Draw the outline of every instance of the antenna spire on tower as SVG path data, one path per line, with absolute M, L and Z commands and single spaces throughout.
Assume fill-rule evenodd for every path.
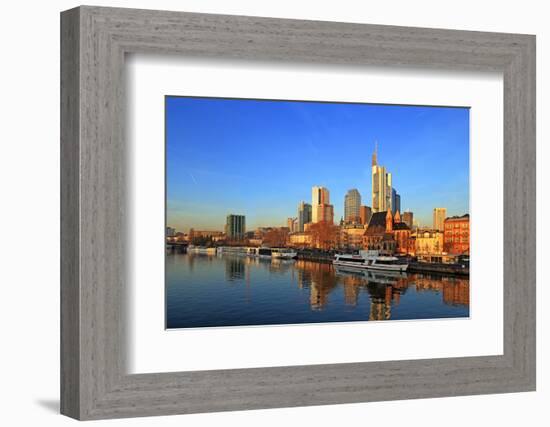
M 378 165 L 377 164 L 377 155 L 378 147 L 378 143 L 375 139 L 375 148 L 374 152 L 372 156 L 372 166 Z

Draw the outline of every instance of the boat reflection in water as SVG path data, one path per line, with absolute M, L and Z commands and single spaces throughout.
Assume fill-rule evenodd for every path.
M 348 303 L 356 305 L 357 301 L 357 289 L 365 285 L 370 297 L 370 311 L 369 320 L 388 320 L 391 316 L 391 307 L 392 303 L 399 304 L 401 294 L 405 292 L 408 287 L 407 278 L 407 274 L 402 272 L 385 272 L 365 270 L 360 271 L 343 268 L 336 268 L 336 274 L 345 276 L 343 280 L 344 292 L 346 295 L 346 288 L 350 288 L 349 293 L 350 295 Z
M 167 328 L 285 324 L 379 320 L 423 319 L 469 317 L 469 279 L 464 277 L 365 270 L 346 267 L 336 267 L 331 264 L 300 260 L 272 259 L 234 255 L 209 256 L 201 254 L 173 254 L 166 256 L 166 268 Z

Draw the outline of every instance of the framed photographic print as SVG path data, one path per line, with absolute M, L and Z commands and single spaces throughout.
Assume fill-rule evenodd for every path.
M 263 325 L 401 319 L 459 318 L 469 315 L 469 108 L 412 106 L 249 99 L 229 99 L 167 96 L 165 101 L 166 129 L 166 204 L 167 229 L 166 282 L 166 328 Z M 401 203 L 408 203 L 409 209 L 401 209 Z M 376 137 L 385 144 L 374 143 Z M 371 146 L 370 160 L 366 151 Z M 427 163 L 432 167 L 418 168 Z
M 61 391 L 62 413 L 78 419 L 98 419 L 535 390 L 535 36 L 94 7 L 84 6 L 61 13 L 62 218 Z

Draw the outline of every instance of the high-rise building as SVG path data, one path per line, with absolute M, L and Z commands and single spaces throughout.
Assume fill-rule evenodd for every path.
M 318 186 L 314 186 L 312 189 L 312 222 L 315 223 L 323 220 L 321 217 L 325 215 L 323 206 L 325 205 L 329 206 L 330 204 L 329 190 L 327 188 Z M 323 213 L 320 218 L 319 212 Z
M 298 209 L 298 231 L 300 232 L 304 232 L 304 225 L 309 223 L 312 222 L 312 206 L 309 204 L 303 201 L 299 204 Z
M 395 211 L 397 212 L 401 212 L 401 196 L 398 194 L 396 194 L 396 207 Z
M 289 229 L 291 233 L 293 231 L 293 227 L 294 221 L 295 218 L 290 217 L 288 218 L 287 219 L 287 226 Z
M 434 208 L 433 213 L 433 229 L 441 231 L 444 231 L 444 223 L 446 216 L 446 208 Z
M 357 189 L 350 189 L 345 196 L 344 207 L 344 219 L 346 224 L 359 223 L 360 221 L 361 195 Z
M 392 188 L 391 206 L 392 214 L 396 215 L 396 212 L 400 212 L 400 196 L 395 189 L 396 188 Z
M 377 145 L 372 156 L 372 212 L 385 212 L 391 208 L 392 194 L 392 177 L 391 173 L 387 172 L 385 167 L 377 164 Z
M 407 211 L 403 213 L 402 218 L 402 220 L 412 231 L 413 227 L 413 212 L 409 211 Z
M 290 217 L 288 218 L 287 219 L 287 227 L 289 228 L 289 232 L 293 233 L 298 231 L 298 218 L 294 217 Z
M 176 232 L 175 228 L 171 227 L 166 227 L 166 237 L 174 237 L 176 233 Z
M 361 206 L 360 207 L 360 222 L 365 225 L 368 224 L 372 215 L 372 211 L 371 207 L 363 205 Z
M 225 231 L 228 239 L 233 240 L 242 240 L 244 236 L 246 230 L 245 223 L 245 216 L 241 215 L 229 214 L 226 219 Z
M 316 210 L 317 216 L 317 222 L 323 222 L 321 221 L 331 224 L 335 223 L 334 222 L 334 209 L 333 205 L 329 204 L 321 204 L 323 205 L 318 205 Z

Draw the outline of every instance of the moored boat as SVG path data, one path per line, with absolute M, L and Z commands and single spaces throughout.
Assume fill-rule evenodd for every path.
M 399 258 L 391 256 L 383 256 L 379 255 L 378 251 L 359 251 L 359 254 L 336 254 L 332 263 L 336 266 L 351 267 L 351 268 L 400 272 L 405 272 L 409 265 L 401 262 Z
M 247 254 L 247 250 L 248 248 L 241 246 L 221 246 L 217 248 L 217 253 L 220 254 L 228 254 L 245 255 Z
M 285 259 L 292 259 L 296 258 L 297 254 L 297 252 L 291 249 L 287 248 L 272 248 L 272 250 L 271 254 L 272 258 Z
M 189 246 L 187 250 L 188 253 L 199 254 L 212 255 L 216 255 L 216 248 L 214 247 L 207 247 L 193 246 Z
M 297 256 L 297 252 L 292 249 L 286 248 L 257 247 L 247 248 L 246 255 L 253 257 L 268 258 L 289 259 L 293 259 Z

